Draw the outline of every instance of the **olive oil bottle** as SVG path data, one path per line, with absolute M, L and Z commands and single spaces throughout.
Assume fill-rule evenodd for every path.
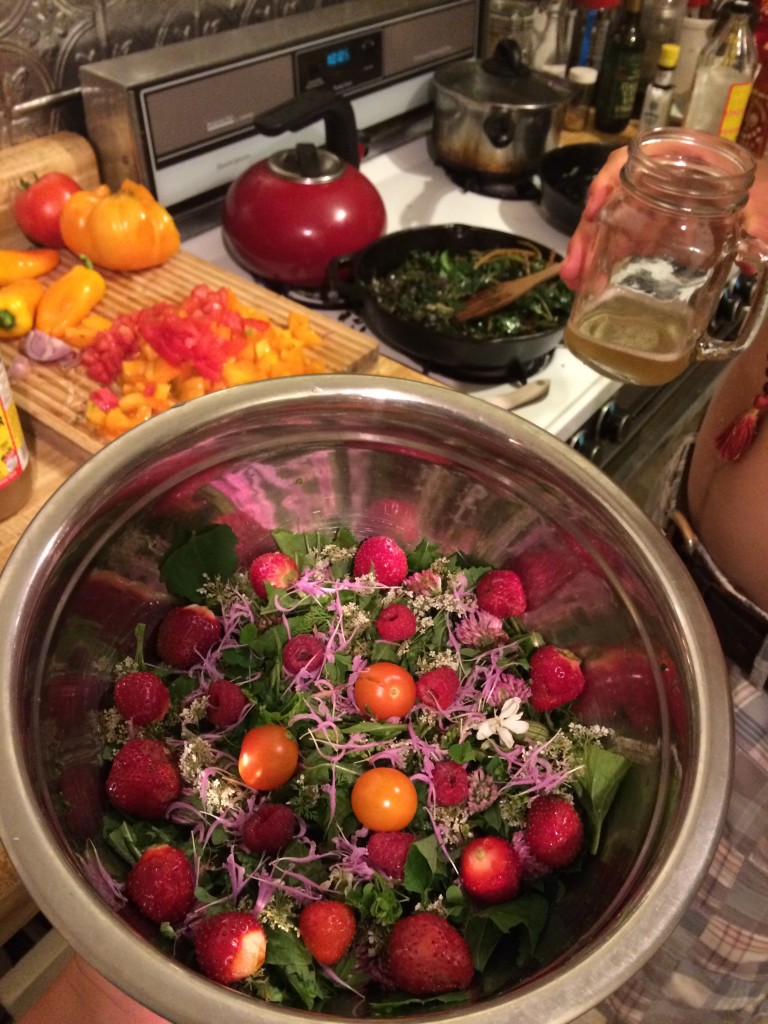
M 595 126 L 600 131 L 613 134 L 624 130 L 631 119 L 640 83 L 641 70 L 644 57 L 645 43 L 641 28 L 641 16 L 642 0 L 624 0 L 624 5 L 614 32 L 609 40 L 600 70 L 595 95 Z

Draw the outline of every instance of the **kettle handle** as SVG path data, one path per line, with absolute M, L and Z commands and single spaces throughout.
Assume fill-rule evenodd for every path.
M 360 163 L 355 116 L 351 103 L 347 98 L 336 93 L 332 89 L 324 87 L 310 90 L 270 110 L 259 114 L 254 119 L 254 127 L 265 135 L 275 136 L 287 131 L 293 131 L 309 126 L 322 118 L 325 124 L 326 148 L 346 163 L 358 168 Z

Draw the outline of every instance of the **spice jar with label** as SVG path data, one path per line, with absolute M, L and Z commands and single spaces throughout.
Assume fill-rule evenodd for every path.
M 594 89 L 598 74 L 597 68 L 578 65 L 572 67 L 568 72 L 567 79 L 571 89 L 572 97 L 565 113 L 564 122 L 564 129 L 571 131 L 582 131 L 587 128 Z
M 30 497 L 32 484 L 28 449 L 4 364 L 0 361 L 0 520 L 5 519 L 19 511 Z

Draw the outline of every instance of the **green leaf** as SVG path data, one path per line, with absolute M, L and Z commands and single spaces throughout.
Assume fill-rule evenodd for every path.
M 312 961 L 312 957 L 304 944 L 295 932 L 272 928 L 267 928 L 267 942 L 265 963 L 282 966 L 309 965 Z
M 400 1011 L 406 1008 L 412 1008 L 411 1012 L 416 1012 L 416 1009 L 426 1012 L 430 1010 L 436 1011 L 441 1008 L 456 1006 L 469 1002 L 470 996 L 468 991 L 455 991 L 436 996 L 421 998 L 400 993 L 390 995 L 369 1004 L 369 1009 L 373 1015 L 390 1016 L 401 1016 Z
M 622 756 L 591 743 L 583 750 L 584 768 L 573 776 L 573 786 L 589 818 L 592 836 L 590 852 L 595 854 L 599 846 L 603 824 L 621 783 L 630 767 L 629 761 Z
M 407 890 L 418 894 L 424 897 L 428 891 L 434 876 L 438 869 L 438 857 L 439 849 L 436 837 L 432 834 L 411 844 L 406 860 L 404 872 L 404 885 Z
M 482 972 L 499 943 L 514 928 L 523 927 L 527 930 L 530 950 L 534 948 L 545 925 L 548 912 L 548 903 L 546 898 L 534 893 L 528 893 L 512 901 L 486 908 L 470 916 L 467 921 L 464 934 L 470 948 L 476 969 Z
M 218 578 L 225 580 L 230 578 L 237 568 L 238 562 L 236 551 L 237 538 L 230 526 L 223 524 L 215 524 L 200 531 L 193 533 L 190 538 L 170 552 L 162 563 L 159 575 L 171 593 L 192 603 L 200 602 L 200 589 L 206 581 Z

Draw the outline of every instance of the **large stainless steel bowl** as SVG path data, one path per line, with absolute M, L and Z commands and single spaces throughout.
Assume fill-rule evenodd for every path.
M 300 531 L 347 524 L 360 534 L 409 531 L 502 565 L 529 547 L 579 547 L 588 555 L 555 595 L 530 614 L 555 643 L 639 647 L 653 669 L 643 684 L 621 694 L 622 728 L 634 765 L 614 805 L 601 852 L 573 882 L 545 935 L 550 961 L 511 991 L 492 992 L 483 1002 L 442 1014 L 440 1019 L 479 1022 L 514 1020 L 516 1024 L 566 1024 L 629 977 L 672 930 L 698 886 L 715 847 L 729 788 L 732 745 L 725 668 L 712 624 L 680 561 L 642 513 L 604 476 L 564 444 L 509 414 L 437 386 L 353 376 L 317 376 L 244 386 L 185 404 L 128 433 L 94 458 L 54 495 L 23 536 L 0 579 L 0 770 L 3 780 L 0 826 L 3 843 L 30 892 L 58 929 L 87 960 L 137 1000 L 178 1024 L 251 1024 L 313 1019 L 308 1013 L 271 1006 L 211 983 L 160 953 L 107 908 L 81 866 L 76 828 L 63 817 L 59 788 L 62 767 L 98 755 L 88 724 L 99 685 L 122 646 L 131 651 L 136 620 L 154 620 L 167 601 L 157 576 L 155 551 L 171 523 L 199 524 L 220 515 L 247 513 L 250 552 L 270 548 L 268 531 L 278 526 Z M 589 702 L 584 714 L 615 724 L 616 687 Z M 408 503 L 408 523 L 392 511 Z M 98 655 L 100 638 L 111 641 Z

